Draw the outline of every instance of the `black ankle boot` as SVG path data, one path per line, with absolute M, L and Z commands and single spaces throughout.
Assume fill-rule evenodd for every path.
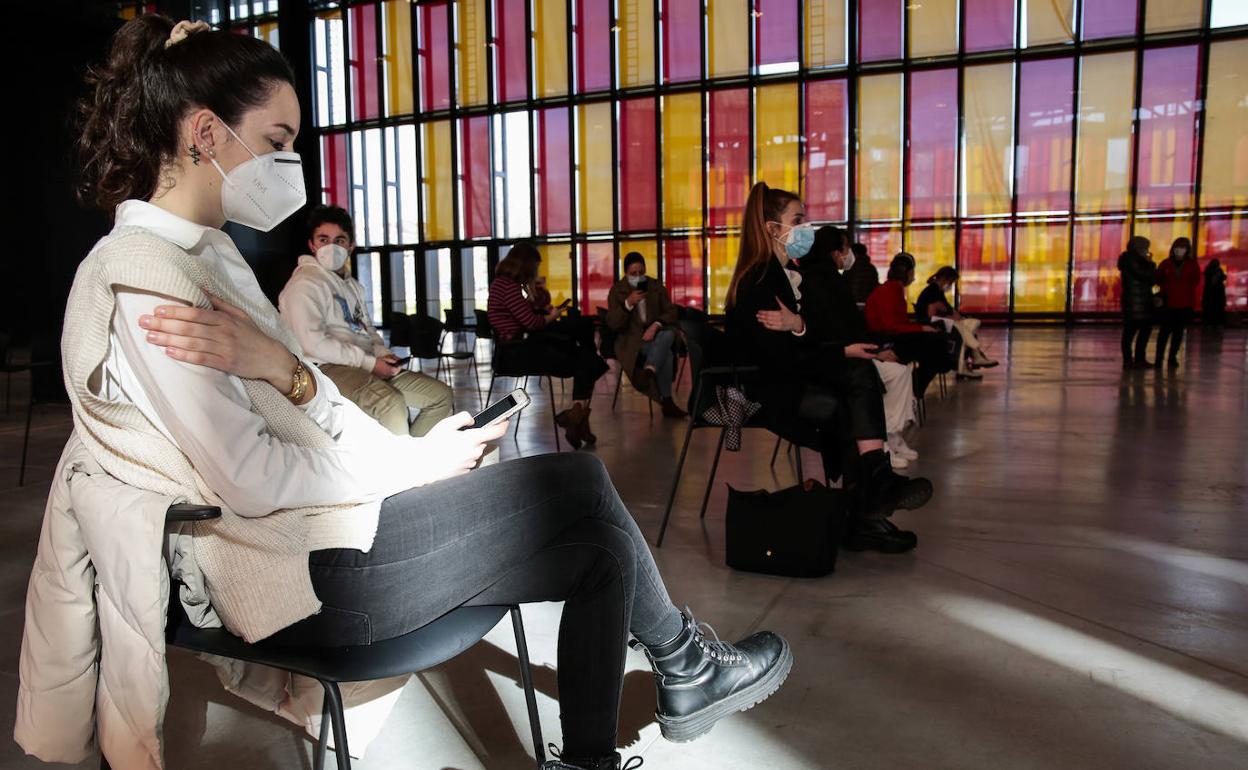
M 621 765 L 622 758 L 619 753 L 615 752 L 608 756 L 590 759 L 564 757 L 552 743 L 547 749 L 556 758 L 543 763 L 540 770 L 634 770 L 644 764 L 644 760 L 638 756 L 634 756 Z
M 716 639 L 708 640 L 690 614 L 682 614 L 685 626 L 676 638 L 664 644 L 648 647 L 634 640 L 630 645 L 645 652 L 655 673 L 658 695 L 657 719 L 664 737 L 675 742 L 690 741 L 708 732 L 718 720 L 735 712 L 747 710 L 773 694 L 785 680 L 792 666 L 793 658 L 789 645 L 782 637 L 767 631 L 757 633 L 733 645 Z
M 877 551 L 882 553 L 895 554 L 903 553 L 917 547 L 917 536 L 912 532 L 901 530 L 886 518 L 870 518 L 852 517 L 848 524 L 843 541 L 845 548 L 852 551 Z
M 864 516 L 868 518 L 882 518 L 890 516 L 896 509 L 915 510 L 926 504 L 933 496 L 933 485 L 928 479 L 919 477 L 911 478 L 895 473 L 892 469 L 887 456 L 882 450 L 874 450 L 860 456 L 862 486 L 864 493 Z

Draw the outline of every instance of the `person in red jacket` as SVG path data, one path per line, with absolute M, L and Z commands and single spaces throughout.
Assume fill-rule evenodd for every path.
M 1154 366 L 1160 367 L 1167 343 L 1169 342 L 1168 368 L 1175 368 L 1179 366 L 1178 354 L 1186 327 L 1193 318 L 1201 275 L 1188 238 L 1180 237 L 1173 242 L 1167 259 L 1163 260 L 1156 271 L 1156 280 L 1165 303 L 1161 311 L 1161 323 L 1155 351 Z
M 915 275 L 915 261 L 912 255 L 900 251 L 891 262 L 886 281 L 875 289 L 868 297 L 865 308 L 868 330 L 877 341 L 891 346 L 901 363 L 917 362 L 913 383 L 915 396 L 921 398 L 932 380 L 940 373 L 953 369 L 953 357 L 940 330 L 934 327 L 913 322 L 908 317 L 905 287 L 913 283 Z

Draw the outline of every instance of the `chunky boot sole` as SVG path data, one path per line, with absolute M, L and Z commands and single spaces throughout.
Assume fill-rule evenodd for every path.
M 793 663 L 793 656 L 787 640 L 783 640 L 783 650 L 777 662 L 767 674 L 752 685 L 720 701 L 684 717 L 670 718 L 658 713 L 657 717 L 663 737 L 672 742 L 687 742 L 692 741 L 709 732 L 718 721 L 734 713 L 747 710 L 764 701 L 777 691 L 787 678 Z
M 909 538 L 901 537 L 871 534 L 851 535 L 846 538 L 843 544 L 845 549 L 853 552 L 874 551 L 887 554 L 898 554 L 907 552 L 914 549 L 917 545 L 917 537 L 911 533 Z

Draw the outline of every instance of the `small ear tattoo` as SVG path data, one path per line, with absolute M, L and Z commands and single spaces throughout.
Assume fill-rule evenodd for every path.
M 197 166 L 199 165 L 201 158 L 201 153 L 197 146 L 191 145 L 189 149 L 189 153 L 192 159 L 193 164 Z

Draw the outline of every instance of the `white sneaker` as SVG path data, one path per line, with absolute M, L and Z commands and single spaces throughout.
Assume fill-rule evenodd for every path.
M 898 456 L 908 461 L 917 460 L 920 456 L 915 450 L 906 443 L 900 433 L 893 433 L 888 435 L 887 443 L 891 454 Z
M 895 470 L 901 470 L 909 467 L 910 463 L 907 459 L 898 454 L 890 452 L 889 457 L 891 467 Z

